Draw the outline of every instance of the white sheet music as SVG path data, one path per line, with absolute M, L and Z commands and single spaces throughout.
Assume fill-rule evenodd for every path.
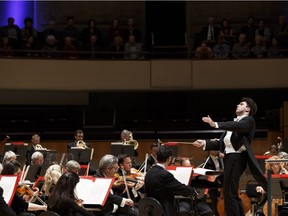
M 192 167 L 176 167 L 176 169 L 174 170 L 171 169 L 171 170 L 168 169 L 169 173 L 170 171 L 178 181 L 186 185 L 189 185 L 190 181 L 190 179 L 192 172 Z
M 94 181 L 91 179 L 86 179 L 80 178 L 80 180 L 76 187 L 78 198 L 83 200 L 83 204 L 93 204 L 104 205 L 105 203 L 105 199 L 107 194 L 110 193 L 111 186 L 113 179 L 111 178 L 98 178 Z
M 203 168 L 196 168 L 193 170 L 195 174 L 203 175 L 207 175 L 206 174 L 207 171 L 211 171 L 212 172 L 216 170 L 207 169 Z
M 17 176 L 1 176 L 0 183 L 1 188 L 2 186 L 3 191 L 3 195 L 4 199 L 7 204 L 9 203 L 10 199 L 12 199 L 14 194 L 13 193 L 15 186 L 17 182 Z

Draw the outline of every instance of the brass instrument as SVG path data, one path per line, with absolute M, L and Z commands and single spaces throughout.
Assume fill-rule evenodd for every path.
M 36 144 L 35 149 L 43 149 L 42 145 L 40 144 Z
M 78 142 L 77 140 L 76 147 L 78 147 L 84 149 L 88 148 L 86 144 L 83 140 L 79 140 Z
M 131 131 L 130 130 L 129 138 L 130 139 L 126 141 L 125 140 L 124 145 L 133 145 L 134 146 L 134 150 L 136 150 L 138 148 L 139 144 L 140 143 L 136 142 L 138 141 L 133 139 L 133 135 Z

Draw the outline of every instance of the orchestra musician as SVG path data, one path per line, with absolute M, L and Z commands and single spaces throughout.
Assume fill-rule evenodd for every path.
M 133 174 L 131 173 L 132 163 L 131 157 L 127 154 L 120 154 L 118 157 L 118 162 L 119 168 L 117 173 L 117 177 L 118 175 L 123 178 L 120 179 L 120 185 L 119 183 L 118 185 L 116 181 L 116 186 L 112 190 L 119 196 L 132 199 L 134 202 L 134 215 L 139 215 L 138 209 L 137 206 L 138 203 L 141 198 L 141 194 L 145 193 L 144 192 L 143 187 L 144 183 L 143 179 L 138 179 L 137 174 Z M 125 214 L 125 210 L 127 210 L 128 209 L 119 208 L 117 212 L 121 212 Z M 126 179 L 127 187 L 126 187 L 124 179 L 124 176 Z M 142 189 L 141 193 L 140 194 L 139 190 Z
M 210 153 L 209 154 L 204 164 L 203 168 L 209 169 L 217 171 L 223 170 L 225 168 L 223 167 L 224 165 L 222 160 L 223 159 L 219 157 L 219 151 L 212 150 L 208 152 Z M 212 202 L 212 208 L 215 216 L 217 216 L 219 215 L 217 210 L 218 194 L 219 193 L 217 188 L 209 188 L 208 191 L 209 196 Z M 216 177 L 218 178 L 212 180 L 215 182 L 219 182 L 217 183 L 223 184 L 223 178 L 224 178 L 223 174 L 220 175 Z
M 174 203 L 174 196 L 176 195 L 191 196 L 195 195 L 195 191 L 193 188 L 179 182 L 170 172 L 166 170 L 166 166 L 168 166 L 172 159 L 172 151 L 166 146 L 160 146 L 157 151 L 157 158 L 158 162 L 146 173 L 145 180 L 145 189 L 147 196 L 152 197 L 159 201 L 162 206 L 164 210 L 164 216 L 174 216 L 176 213 Z
M 84 142 L 84 132 L 81 130 L 76 130 L 75 134 L 74 135 L 75 140 L 67 145 L 67 148 L 70 149 L 72 147 L 89 148 L 90 148 L 90 145 L 88 143 Z
M 13 209 L 8 206 L 4 199 L 3 194 L 3 189 L 4 188 L 0 187 L 0 215 L 11 216 L 16 216 L 16 214 L 13 210 Z
M 31 202 L 25 201 L 28 200 L 28 199 L 26 194 L 19 194 L 15 193 L 12 200 L 11 207 L 15 212 L 17 215 L 28 211 L 29 214 L 29 212 L 38 211 L 47 211 L 47 206 L 45 205 L 39 205 Z M 2 173 L 1 171 L 1 175 L 18 175 L 21 171 L 21 165 L 18 161 L 14 160 L 12 161 L 11 161 L 4 163 Z M 32 191 L 27 191 L 30 192 Z
M 112 212 L 115 213 L 119 207 L 123 207 L 131 209 L 131 211 L 128 210 L 126 211 L 133 212 L 133 209 L 130 208 L 134 206 L 134 203 L 132 199 L 122 197 L 115 194 L 114 194 L 113 190 L 111 190 L 109 195 L 104 206 L 102 207 L 100 212 L 96 212 L 94 213 L 95 215 L 104 216 L 110 216 Z M 118 162 L 118 158 L 110 154 L 106 154 L 100 159 L 99 164 L 99 169 L 94 176 L 97 177 L 113 177 L 114 179 L 115 174 L 118 170 L 119 167 Z
M 253 116 L 257 111 L 257 104 L 250 98 L 242 98 L 242 99 L 236 108 L 237 119 L 235 121 L 219 122 L 214 122 L 210 117 L 210 116 L 202 118 L 203 122 L 207 123 L 214 128 L 225 130 L 219 140 L 197 140 L 192 144 L 197 147 L 201 147 L 205 150 L 220 150 L 221 153 L 224 153 L 224 195 L 225 211 L 228 216 L 245 216 L 242 202 L 238 195 L 238 193 L 240 178 L 248 163 L 252 175 L 265 190 L 267 189 L 267 181 L 250 147 L 255 131 L 255 122 Z
M 138 143 L 137 141 L 133 139 L 133 133 L 130 131 L 125 129 L 123 130 L 122 131 L 120 137 L 121 135 L 121 142 L 125 145 L 132 143 L 133 146 L 134 144 L 134 155 L 132 157 L 132 164 L 133 162 L 132 166 L 135 168 L 139 168 L 139 164 L 136 163 L 135 158 L 136 157 L 139 155 L 137 148 L 138 148 Z
M 33 134 L 31 138 L 31 146 L 28 147 L 27 152 L 26 159 L 27 157 L 27 165 L 30 165 L 31 161 L 32 154 L 41 146 L 42 149 L 42 146 L 40 144 L 41 140 L 40 142 L 41 138 L 39 134 Z
M 76 173 L 72 172 L 65 172 L 67 173 L 62 174 L 57 183 L 54 190 L 52 192 L 49 197 L 48 204 L 48 210 L 54 211 L 55 212 L 62 216 L 93 216 L 93 213 L 86 210 L 82 207 L 82 201 L 78 199 L 76 195 L 75 194 L 75 188 L 77 184 L 79 181 L 79 177 Z
M 13 151 L 9 150 L 10 151 L 6 151 L 3 158 L 3 164 L 6 162 L 14 160 L 18 159 L 17 158 L 17 156 Z
M 42 166 L 44 161 L 44 157 L 42 153 L 38 151 L 37 151 L 33 153 L 31 157 L 31 165 L 35 165 Z
M 158 144 L 154 143 L 152 143 L 150 147 L 150 150 L 151 152 L 147 160 L 147 170 L 149 170 L 153 165 L 157 163 L 157 154 Z
M 56 164 L 53 164 L 49 166 L 45 173 L 44 178 L 44 182 L 43 187 L 45 194 L 45 200 L 48 199 L 48 198 L 50 194 L 54 189 L 58 181 L 62 174 L 62 169 L 60 165 Z
M 65 167 L 65 172 L 73 172 L 77 174 L 78 176 L 79 174 L 79 172 L 81 168 L 80 164 L 76 161 L 75 160 L 71 160 L 67 162 L 64 167 Z

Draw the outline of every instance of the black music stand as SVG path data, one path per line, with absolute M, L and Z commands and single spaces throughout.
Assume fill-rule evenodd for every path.
M 5 145 L 4 152 L 11 150 L 12 151 L 16 154 L 17 154 L 17 159 L 22 165 L 26 163 L 27 158 L 26 157 L 28 149 L 28 144 L 26 143 L 15 144 L 11 143 L 6 143 Z
M 35 182 L 37 180 L 41 170 L 41 166 L 37 165 L 30 165 L 27 167 L 27 171 L 24 177 L 24 180 L 29 180 L 31 182 Z
M 123 143 L 119 142 L 115 143 L 111 143 L 111 154 L 115 156 L 117 156 L 121 154 L 127 154 L 132 157 L 134 156 L 134 145 L 123 145 Z
M 162 205 L 159 202 L 159 201 L 154 198 L 150 197 L 146 197 L 141 199 L 140 198 L 139 205 L 139 212 L 141 216 L 161 216 L 165 213 L 164 212 Z
M 74 156 L 73 157 L 72 159 L 76 161 L 80 164 L 87 164 L 91 161 L 93 157 L 94 149 L 88 148 L 84 149 L 76 147 L 70 147 L 72 148 L 68 149 L 68 153 L 69 153 Z

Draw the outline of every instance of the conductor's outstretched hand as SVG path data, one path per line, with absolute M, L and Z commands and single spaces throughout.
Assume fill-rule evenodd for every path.
M 209 124 L 210 126 L 215 128 L 216 126 L 215 122 L 213 121 L 209 115 L 206 117 L 202 117 L 202 121 Z

